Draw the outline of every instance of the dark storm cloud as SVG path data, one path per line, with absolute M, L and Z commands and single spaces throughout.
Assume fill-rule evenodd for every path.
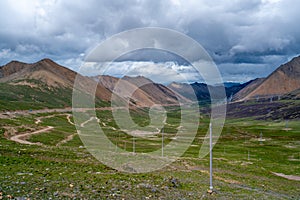
M 200 43 L 208 52 L 216 62 L 226 81 L 239 74 L 241 81 L 266 75 L 281 64 L 300 52 L 300 29 L 298 25 L 300 2 L 296 0 L 271 0 L 203 1 L 159 0 L 155 1 L 147 0 L 120 1 L 102 0 L 89 0 L 85 1 L 75 0 L 70 1 L 50 0 L 41 1 L 37 0 L 20 1 L 16 0 L 2 0 L 0 4 L 0 65 L 4 64 L 12 60 L 20 60 L 28 62 L 34 62 L 45 57 L 49 57 L 64 65 L 77 69 L 87 52 L 100 42 L 119 32 L 134 28 L 153 26 L 174 29 L 188 35 Z M 131 60 L 145 60 L 146 55 L 142 55 L 127 58 Z M 153 53 L 154 59 L 148 59 L 158 63 L 160 58 L 157 54 Z M 162 56 L 161 61 L 169 60 Z

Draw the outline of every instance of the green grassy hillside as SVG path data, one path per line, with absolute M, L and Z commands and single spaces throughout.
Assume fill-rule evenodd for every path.
M 25 80 L 19 80 L 16 82 L 4 83 L 0 83 L 0 111 L 26 110 L 34 109 L 53 108 L 57 108 L 72 107 L 72 88 L 54 87 L 49 87 L 41 81 L 32 79 L 28 80 L 27 78 L 26 83 L 30 83 L 34 86 L 32 87 L 28 85 L 18 85 L 18 82 L 22 82 Z M 104 106 L 108 104 L 100 100 L 96 100 L 96 106 Z

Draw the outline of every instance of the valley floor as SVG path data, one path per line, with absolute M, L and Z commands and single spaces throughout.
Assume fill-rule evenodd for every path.
M 164 168 L 150 173 L 133 174 L 119 172 L 104 165 L 94 158 L 84 147 L 76 131 L 71 113 L 55 111 L 54 112 L 18 114 L 12 118 L 0 118 L 0 197 L 4 198 L 37 199 L 167 199 L 300 199 L 300 125 L 298 121 L 289 120 L 288 126 L 285 121 L 260 121 L 249 118 L 238 119 L 230 119 L 226 123 L 221 136 L 214 148 L 214 194 L 207 194 L 209 184 L 209 164 L 207 156 L 201 159 L 198 156 L 199 150 L 208 126 L 209 119 L 205 117 L 201 119 L 198 133 L 192 144 L 185 154 L 175 162 Z M 130 138 L 120 132 L 112 119 L 111 110 L 97 110 L 97 117 L 107 136 L 115 144 L 129 152 L 134 151 Z M 150 151 L 160 147 L 160 136 L 154 136 L 151 140 L 151 150 L 144 139 L 137 139 L 135 149 L 137 153 Z M 174 137 L 174 132 L 178 126 L 175 115 L 171 115 L 165 134 L 166 140 Z M 149 120 L 143 113 L 134 113 L 133 116 L 137 123 L 143 124 Z M 80 124 L 84 127 L 88 122 Z M 172 114 L 179 111 L 171 110 Z

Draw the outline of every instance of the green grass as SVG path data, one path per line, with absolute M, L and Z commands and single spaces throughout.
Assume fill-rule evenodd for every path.
M 57 144 L 67 136 L 64 132 L 58 131 L 52 131 L 50 132 L 42 133 L 40 134 L 31 136 L 29 140 L 28 141 L 35 143 L 39 143 L 37 142 L 47 145 L 55 145 Z
M 251 119 L 232 119 L 227 121 L 220 138 L 214 148 L 214 185 L 216 192 L 213 196 L 206 193 L 209 183 L 208 171 L 209 167 L 208 156 L 204 158 L 198 158 L 199 149 L 208 128 L 209 119 L 205 117 L 201 119 L 197 135 L 189 148 L 180 159 L 163 169 L 150 173 L 134 174 L 122 173 L 108 167 L 98 161 L 84 148 L 79 136 L 75 135 L 72 140 L 58 147 L 54 146 L 68 135 L 75 133 L 75 128 L 67 121 L 66 116 L 57 113 L 30 115 L 12 119 L 0 119 L 0 142 L 0 189 L 4 196 L 9 195 L 16 197 L 29 197 L 33 199 L 70 199 L 74 198 L 91 199 L 149 199 L 282 199 L 300 199 L 300 182 L 289 180 L 273 175 L 271 172 L 275 172 L 300 176 L 300 125 L 298 121 L 289 120 L 287 131 L 285 121 L 259 121 Z M 126 143 L 126 151 L 132 151 L 132 137 L 119 130 L 113 118 L 111 111 L 97 111 L 97 115 L 106 126 L 102 129 L 112 142 L 123 148 Z M 55 128 L 49 132 L 32 136 L 29 140 L 33 142 L 42 142 L 44 146 L 18 144 L 7 139 L 3 133 L 12 127 L 19 132 L 40 129 L 47 126 L 51 126 Z M 144 138 L 136 138 L 136 152 L 147 152 L 158 150 L 161 144 L 161 137 L 159 136 L 150 139 Z M 165 128 L 166 138 L 166 143 L 170 140 L 179 124 L 179 110 L 172 108 L 168 108 L 168 124 Z M 132 111 L 131 115 L 136 123 L 143 125 L 149 124 L 149 116 L 146 110 Z M 54 115 L 54 116 L 42 119 L 42 124 L 34 124 L 36 117 Z M 259 142 L 260 132 L 265 141 Z
M 36 80 L 26 80 L 26 81 L 39 86 L 31 88 L 32 87 L 25 85 L 12 85 L 8 83 L 0 83 L 0 97 L 1 101 L 0 106 L 0 110 L 22 110 L 37 109 L 41 109 L 46 107 L 51 108 L 56 108 L 65 107 L 71 105 L 72 93 L 72 89 L 60 88 L 49 88 L 44 84 Z M 53 99 L 53 96 L 58 97 Z
M 0 83 L 0 111 L 28 110 L 34 109 L 32 110 L 47 108 L 59 108 L 70 107 L 72 104 L 72 89 L 68 88 L 49 88 L 46 84 L 41 81 L 33 79 L 26 79 L 26 82 L 31 83 L 38 87 L 32 87 L 25 85 L 11 85 L 24 80 L 19 80 L 12 83 Z M 96 99 L 95 105 L 99 107 L 104 106 L 109 106 L 108 102 L 101 101 Z

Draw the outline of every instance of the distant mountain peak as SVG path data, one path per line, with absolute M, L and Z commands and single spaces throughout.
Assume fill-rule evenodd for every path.
M 45 59 L 42 59 L 39 61 L 35 63 L 42 64 L 52 64 L 59 65 L 57 63 L 52 60 L 48 58 L 43 58 Z
M 16 60 L 13 60 L 11 61 L 5 65 L 3 66 L 1 67 L 3 67 L 7 65 L 18 64 L 27 64 L 27 63 Z
M 133 80 L 143 80 L 153 82 L 152 80 L 146 77 L 141 75 L 135 76 L 126 76 L 128 75 L 125 76 L 121 79 L 125 79 L 125 80 L 127 79 L 130 80 L 128 79 Z

